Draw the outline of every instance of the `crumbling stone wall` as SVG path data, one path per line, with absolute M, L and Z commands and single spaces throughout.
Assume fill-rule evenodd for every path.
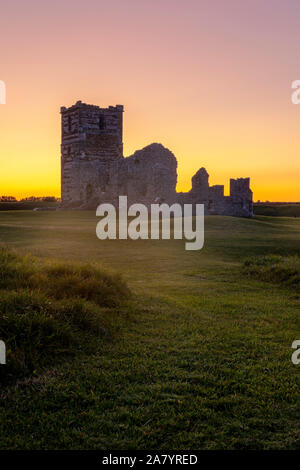
M 243 217 L 253 217 L 253 196 L 250 187 L 250 178 L 230 179 L 230 196 L 224 196 L 224 186 L 222 185 L 209 186 L 209 176 L 205 168 L 201 168 L 192 178 L 192 189 L 187 193 L 179 193 L 177 199 L 180 204 L 191 204 L 202 203 L 205 207 L 205 213 L 209 215 L 229 215 Z
M 84 104 L 79 101 L 70 108 L 61 107 L 62 121 L 61 171 L 62 204 L 82 204 L 98 197 L 99 193 L 104 190 L 109 182 L 108 176 L 110 164 L 123 158 L 122 128 L 123 114 L 123 106 L 119 105 L 107 108 Z
M 95 209 L 101 202 L 110 202 L 117 205 L 119 195 L 127 195 L 129 204 L 140 202 L 147 205 L 165 202 L 169 204 L 176 202 L 183 204 L 187 203 L 191 204 L 204 203 L 206 214 L 217 214 L 249 217 L 253 216 L 252 201 L 252 195 L 249 178 L 230 179 L 230 196 L 224 196 L 224 186 L 218 185 L 209 187 L 209 176 L 205 168 L 200 168 L 192 178 L 192 189 L 186 193 L 176 193 L 177 175 L 177 161 L 172 152 L 160 144 L 154 143 L 136 152 L 129 157 L 124 158 L 122 137 L 123 131 L 123 106 L 119 105 L 106 108 L 85 104 L 79 101 L 69 108 L 61 107 L 62 123 L 61 169 L 62 207 L 67 208 Z
M 167 149 L 160 144 L 154 143 L 140 150 L 136 151 L 132 156 L 124 159 L 118 164 L 118 168 L 112 168 L 113 176 L 116 181 L 117 192 L 116 195 L 128 195 L 128 203 L 140 202 L 146 205 L 157 202 L 163 202 L 172 203 L 176 197 L 177 171 L 177 162 L 175 156 Z

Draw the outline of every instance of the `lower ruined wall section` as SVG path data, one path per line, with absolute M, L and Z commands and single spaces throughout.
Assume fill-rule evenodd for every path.
M 253 217 L 253 208 L 252 201 L 245 199 L 237 200 L 230 196 L 225 196 L 222 201 L 217 201 L 214 203 L 209 203 L 207 209 L 207 214 L 212 215 L 227 215 L 239 217 Z
M 131 157 L 112 159 L 106 162 L 95 155 L 80 152 L 80 146 L 74 145 L 62 158 L 62 194 L 63 208 L 94 209 L 101 203 L 111 203 L 118 207 L 118 197 L 124 195 L 128 196 L 128 205 L 135 203 L 142 203 L 148 206 L 154 203 L 181 204 L 204 204 L 206 215 L 224 215 L 242 217 L 253 217 L 252 195 L 249 178 L 230 179 L 230 196 L 224 196 L 224 185 L 209 186 L 209 176 L 205 168 L 200 168 L 192 179 L 192 189 L 185 193 L 176 193 L 177 175 L 177 161 L 172 152 L 161 145 L 155 143 L 135 152 Z
M 62 199 L 64 208 L 94 209 L 101 203 L 109 202 L 117 206 L 119 195 L 127 195 L 129 204 L 140 202 L 146 205 L 165 202 L 171 204 L 176 200 L 177 168 L 177 161 L 173 153 L 159 144 L 151 144 L 143 149 L 135 152 L 132 156 L 118 159 L 104 163 L 103 161 L 79 156 L 72 161 L 64 160 L 62 176 Z
M 250 179 L 248 178 L 230 179 L 230 196 L 224 196 L 224 185 L 219 185 L 209 186 L 209 176 L 205 168 L 201 168 L 192 178 L 192 189 L 186 193 L 179 193 L 177 196 L 177 202 L 181 204 L 204 204 L 205 215 L 224 215 L 242 217 L 253 217 L 253 196 L 250 187 Z
M 204 204 L 204 209 L 205 215 L 219 215 L 241 217 L 246 217 L 248 218 L 253 216 L 253 206 L 252 201 L 246 200 L 236 200 L 230 196 L 225 196 L 219 200 L 206 200 L 196 199 L 191 197 L 190 193 L 178 193 L 176 202 L 183 206 L 183 204 L 191 204 L 194 206 L 197 204 Z M 195 206 L 193 212 L 195 216 Z
M 94 200 L 95 202 L 99 200 L 102 190 L 105 188 L 107 179 L 106 170 L 106 166 L 95 160 L 88 161 L 73 160 L 75 161 L 65 163 L 64 169 L 64 173 L 62 176 L 62 199 L 64 207 L 76 207 L 80 206 L 85 202 Z

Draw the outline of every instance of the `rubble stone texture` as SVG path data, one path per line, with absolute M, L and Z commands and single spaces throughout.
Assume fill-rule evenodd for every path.
M 109 202 L 117 206 L 119 196 L 127 195 L 129 204 L 136 203 L 142 203 L 148 205 L 154 203 L 205 204 L 205 214 L 215 214 L 248 217 L 253 215 L 252 195 L 249 178 L 230 179 L 230 196 L 224 196 L 224 185 L 209 186 L 209 176 L 205 168 L 200 168 L 192 178 L 192 189 L 186 193 L 176 193 L 177 175 L 177 161 L 172 152 L 159 143 L 154 143 L 136 152 L 131 156 L 124 159 L 122 138 L 123 130 L 123 106 L 119 105 L 103 108 L 78 102 L 69 108 L 62 107 L 61 184 L 62 208 L 95 209 L 100 203 Z

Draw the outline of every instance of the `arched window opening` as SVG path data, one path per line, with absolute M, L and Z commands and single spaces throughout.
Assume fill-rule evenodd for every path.
M 88 201 L 92 198 L 93 194 L 93 188 L 91 184 L 88 184 L 86 187 L 86 200 Z
M 71 115 L 68 115 L 68 132 L 71 133 L 72 129 L 72 124 Z
M 104 115 L 101 114 L 99 117 L 99 128 L 100 130 L 104 130 L 106 128 L 106 124 Z

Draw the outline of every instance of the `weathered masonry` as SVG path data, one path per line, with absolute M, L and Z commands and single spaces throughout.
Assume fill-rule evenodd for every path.
M 152 203 L 204 203 L 206 214 L 217 214 L 249 217 L 253 216 L 252 203 L 252 195 L 249 178 L 230 179 L 230 196 L 224 196 L 224 185 L 209 186 L 209 176 L 203 167 L 192 177 L 192 189 L 186 193 L 176 193 L 177 175 L 177 161 L 172 152 L 160 144 L 155 143 L 135 152 L 131 157 L 123 158 L 123 106 L 119 105 L 103 108 L 78 102 L 69 108 L 62 107 L 61 185 L 62 201 L 62 207 L 83 209 L 92 208 L 103 202 L 110 202 L 117 205 L 119 195 L 127 195 L 129 203 L 140 202 L 148 205 Z
M 61 178 L 63 203 L 80 203 L 87 202 L 106 189 L 106 185 L 109 184 L 108 177 L 109 166 L 114 162 L 123 158 L 122 127 L 123 106 L 110 107 L 106 109 L 77 102 L 74 106 L 67 109 L 61 107 L 62 121 Z

